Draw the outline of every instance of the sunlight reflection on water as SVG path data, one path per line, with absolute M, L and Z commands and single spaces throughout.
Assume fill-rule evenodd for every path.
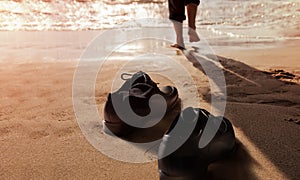
M 13 1 L 0 1 L 0 30 L 5 31 L 14 31 L 18 30 L 35 31 L 47 30 L 64 31 L 69 30 L 73 31 L 82 30 L 96 30 L 109 29 L 114 27 L 118 24 L 140 18 L 168 18 L 168 5 L 166 0 L 107 0 L 103 1 L 89 0 L 66 0 L 62 1 L 58 0 L 18 0 Z M 300 28 L 300 2 L 297 0 L 281 1 L 271 0 L 253 1 L 231 0 L 216 0 L 214 1 L 202 0 L 198 13 L 197 20 L 197 24 L 198 30 L 205 30 L 211 33 L 210 37 L 219 38 L 234 38 L 238 39 L 243 38 L 250 38 L 253 40 L 261 40 L 270 41 L 295 38 L 299 39 L 300 33 L 298 33 Z M 170 26 L 170 23 L 156 25 L 160 27 Z

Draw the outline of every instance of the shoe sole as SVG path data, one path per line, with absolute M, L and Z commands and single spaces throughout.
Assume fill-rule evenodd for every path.
M 109 123 L 109 122 L 104 120 L 103 123 L 103 131 L 105 134 L 112 135 L 120 136 L 121 137 L 132 132 L 134 128 L 134 127 L 126 125 L 128 124 L 122 123 Z

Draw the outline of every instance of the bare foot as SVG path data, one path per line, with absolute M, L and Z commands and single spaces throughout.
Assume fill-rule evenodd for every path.
M 172 46 L 170 47 L 176 48 L 181 50 L 185 50 L 185 47 L 183 47 L 177 44 L 173 44 L 169 46 Z
M 192 42 L 196 42 L 200 41 L 200 39 L 196 31 L 197 30 L 195 30 L 191 28 L 189 28 L 188 33 L 189 37 L 189 41 Z

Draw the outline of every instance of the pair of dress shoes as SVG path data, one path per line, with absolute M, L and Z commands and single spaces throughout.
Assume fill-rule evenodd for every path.
M 113 134 L 119 137 L 125 137 L 137 130 L 144 130 L 150 127 L 158 127 L 169 116 L 175 117 L 169 125 L 166 133 L 164 133 L 158 152 L 158 167 L 161 180 L 189 180 L 204 179 L 208 165 L 225 157 L 233 153 L 236 147 L 236 143 L 234 131 L 231 122 L 224 117 L 215 117 L 204 109 L 189 107 L 180 112 L 173 110 L 180 102 L 177 88 L 172 86 L 158 87 L 156 83 L 144 72 L 140 71 L 130 76 L 132 77 L 128 79 L 124 79 L 122 74 L 122 79 L 126 80 L 119 90 L 108 95 L 104 110 L 104 131 L 108 134 Z M 212 121 L 218 126 L 218 130 L 209 143 L 204 147 L 199 147 L 199 143 L 202 135 L 208 121 Z

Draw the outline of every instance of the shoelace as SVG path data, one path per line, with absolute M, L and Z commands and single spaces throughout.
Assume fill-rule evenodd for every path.
M 121 75 L 121 79 L 125 81 L 131 79 L 134 74 L 126 73 L 122 73 Z M 145 80 L 146 81 L 147 81 L 147 77 L 146 79 L 145 74 L 143 74 L 143 76 Z M 154 82 L 155 84 L 159 84 L 160 83 Z M 129 76 L 127 78 L 124 76 Z
M 131 79 L 131 78 L 133 75 L 134 74 L 126 73 L 122 73 L 121 75 L 121 79 L 125 81 Z M 126 78 L 123 76 L 131 76 L 127 78 Z

